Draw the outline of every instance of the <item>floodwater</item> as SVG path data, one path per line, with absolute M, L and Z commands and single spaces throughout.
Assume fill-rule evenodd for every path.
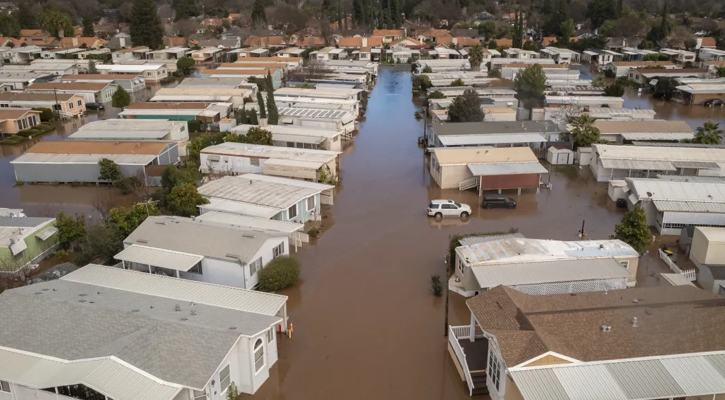
M 632 108 L 651 109 L 656 110 L 656 119 L 675 120 L 681 120 L 685 121 L 694 129 L 701 126 L 708 120 L 715 122 L 720 123 L 721 127 L 725 127 L 725 107 L 685 106 L 676 103 L 654 98 L 648 93 L 639 93 L 634 89 L 628 89 L 624 97 L 624 108 Z
M 505 231 L 515 228 L 528 237 L 575 240 L 584 219 L 587 238 L 596 239 L 608 238 L 622 214 L 607 198 L 606 185 L 594 183 L 586 168 L 570 167 L 556 169 L 551 175 L 552 190 L 526 192 L 520 196 L 510 193 L 519 203 L 517 210 L 482 210 L 476 193 L 439 189 L 430 180 L 423 151 L 417 147 L 417 139 L 422 133 L 422 123 L 414 119 L 416 108 L 411 99 L 410 73 L 383 69 L 370 98 L 366 118 L 353 145 L 342 157 L 342 184 L 331 210 L 334 218 L 316 244 L 308 246 L 295 255 L 302 263 L 301 284 L 283 293 L 289 296 L 289 314 L 294 327 L 293 339 L 280 339 L 280 360 L 273 370 L 271 377 L 254 397 L 262 399 L 368 400 L 373 399 L 467 399 L 469 391 L 458 375 L 448 353 L 444 333 L 444 298 L 436 298 L 429 292 L 431 274 L 445 275 L 443 257 L 447 252 L 449 236 L 463 233 Z M 429 199 L 451 198 L 471 205 L 475 212 L 466 222 L 456 218 L 439 221 L 427 217 L 425 211 Z M 470 317 L 461 297 L 453 293 L 450 297 L 450 324 L 467 325 Z

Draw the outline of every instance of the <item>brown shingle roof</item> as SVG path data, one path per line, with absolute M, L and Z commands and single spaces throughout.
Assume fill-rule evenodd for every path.
M 33 113 L 40 114 L 40 111 L 33 110 L 29 109 L 10 109 L 4 108 L 0 110 L 0 120 L 9 120 L 18 119 L 29 113 Z
M 140 154 L 155 155 L 164 150 L 168 143 L 150 142 L 123 142 L 101 141 L 78 141 L 69 140 L 65 141 L 42 141 L 36 144 L 26 151 L 26 153 L 65 154 Z
M 375 29 L 373 32 L 373 36 L 404 36 L 404 31 L 402 30 L 386 29 Z
M 54 89 L 59 90 L 66 90 L 89 91 L 101 91 L 109 85 L 108 83 L 75 82 L 71 83 L 63 82 L 37 82 L 30 85 L 29 89 L 52 90 Z
M 703 37 L 701 43 L 701 47 L 715 47 L 716 45 L 716 39 L 713 37 Z
M 617 61 L 612 63 L 615 64 L 613 65 L 622 67 L 625 66 L 637 67 L 642 66 L 640 67 L 651 66 L 671 66 L 675 64 L 670 61 Z
M 362 37 L 341 37 L 338 42 L 339 47 L 362 47 Z
M 497 46 L 500 46 L 504 48 L 509 48 L 513 47 L 513 44 L 512 39 L 504 38 L 500 38 L 502 39 L 495 39 Z
M 55 94 L 25 93 L 14 93 L 6 92 L 4 93 L 0 93 L 0 101 L 56 101 L 56 97 L 58 101 L 67 101 L 75 97 L 82 97 L 81 95 L 75 94 L 65 94 L 59 93 Z
M 455 40 L 456 44 L 460 46 L 473 46 L 477 44 L 481 44 L 480 40 L 475 38 L 461 37 L 456 37 Z
M 145 50 L 149 50 L 150 49 L 146 46 L 140 46 L 136 47 L 117 50 L 116 53 L 125 53 L 137 51 L 147 49 Z
M 64 75 L 59 79 L 64 80 L 125 80 L 134 79 L 139 77 L 140 75 L 135 76 L 131 74 L 79 74 L 75 75 Z
M 583 361 L 597 361 L 725 350 L 725 341 L 721 338 L 725 326 L 725 299 L 693 286 L 682 286 L 639 288 L 612 291 L 534 296 L 525 294 L 510 288 L 500 286 L 467 300 L 467 304 L 480 326 L 495 335 L 507 365 L 511 367 L 548 351 L 552 351 Z M 603 324 L 612 327 L 610 332 L 601 332 Z M 637 327 L 631 326 L 634 316 L 638 321 Z

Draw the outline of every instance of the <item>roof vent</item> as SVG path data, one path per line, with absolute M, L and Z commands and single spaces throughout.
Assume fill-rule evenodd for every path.
M 133 313 L 138 312 L 141 310 L 137 309 L 133 309 L 132 312 L 135 312 Z
M 147 240 L 143 239 L 137 239 L 138 244 L 139 243 L 146 244 L 149 242 Z
M 602 325 L 601 327 L 601 331 L 604 332 L 611 332 L 611 326 L 606 325 Z
M 38 295 L 42 294 L 42 292 L 36 292 L 33 294 Z
M 191 316 L 195 316 L 196 315 L 196 311 L 195 310 L 191 310 L 190 313 Z
M 639 303 L 639 299 L 635 298 L 632 300 L 632 303 Z
M 240 256 L 235 254 L 229 253 L 228 254 L 227 252 L 226 257 L 230 258 L 234 258 L 238 259 L 239 257 Z
M 79 301 L 80 303 L 84 303 L 87 301 L 84 299 L 80 299 Z
M 161 225 L 166 225 L 166 222 L 161 221 L 157 221 L 154 223 Z
M 186 321 L 189 319 L 187 318 L 183 317 L 185 318 L 181 318 L 181 321 Z
M 236 326 L 232 326 L 228 328 L 231 330 L 235 330 L 238 328 Z
M 638 319 L 636 316 L 632 318 L 632 327 L 637 327 L 638 325 Z
M 181 308 L 179 304 L 176 304 L 175 306 L 175 310 L 176 312 L 180 312 L 181 310 Z
M 243 237 L 248 238 L 252 238 L 252 239 L 256 237 L 253 235 L 247 234 L 243 234 Z
M 46 288 L 43 288 L 42 291 L 47 291 L 50 289 Z
M 604 249 L 604 245 L 602 244 L 600 244 L 599 247 L 600 249 Z

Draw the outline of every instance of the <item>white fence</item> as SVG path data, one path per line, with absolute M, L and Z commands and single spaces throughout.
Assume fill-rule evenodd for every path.
M 469 396 L 471 396 L 474 387 L 473 382 L 467 362 L 465 353 L 458 342 L 458 338 L 468 338 L 470 330 L 469 326 L 449 326 L 449 333 L 448 338 L 450 346 L 452 347 L 455 353 L 462 370 L 469 389 Z
M 686 270 L 682 270 L 676 265 L 674 261 L 672 261 L 668 254 L 661 249 L 657 249 L 660 257 L 670 269 L 672 272 L 682 275 L 690 281 L 696 281 L 697 277 L 696 276 L 696 270 L 694 269 Z

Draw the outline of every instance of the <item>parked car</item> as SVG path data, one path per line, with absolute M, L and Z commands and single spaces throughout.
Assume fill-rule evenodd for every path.
M 703 101 L 703 105 L 708 106 L 721 106 L 725 105 L 725 101 L 720 99 L 711 99 L 704 102 Z
M 428 207 L 428 215 L 438 218 L 445 216 L 459 216 L 463 218 L 470 216 L 471 212 L 470 206 L 456 202 L 452 200 L 432 200 Z
M 485 195 L 482 203 L 482 207 L 486 209 L 497 208 L 502 208 L 515 209 L 517 204 L 516 201 L 501 194 L 489 194 Z
M 94 102 L 89 102 L 91 103 L 86 103 L 86 109 L 89 110 L 105 110 L 105 106 L 103 104 Z

